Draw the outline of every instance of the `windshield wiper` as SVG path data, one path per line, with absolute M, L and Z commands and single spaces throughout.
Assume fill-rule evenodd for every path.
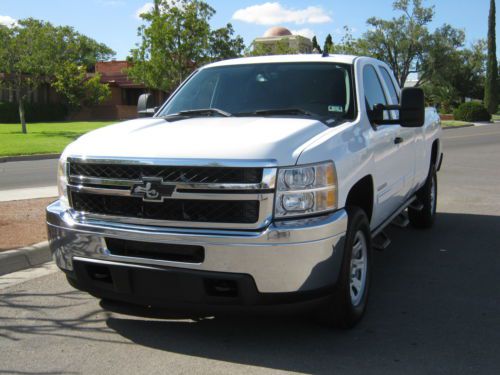
M 220 115 L 224 117 L 230 117 L 233 115 L 232 114 L 223 110 L 216 108 L 208 108 L 204 109 L 200 109 L 186 110 L 178 112 L 176 115 L 183 116 L 188 116 L 188 117 L 201 115 L 200 116 L 216 114 Z

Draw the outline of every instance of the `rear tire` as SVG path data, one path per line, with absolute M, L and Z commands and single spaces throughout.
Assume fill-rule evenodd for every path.
M 408 209 L 409 218 L 410 222 L 414 227 L 423 229 L 430 228 L 433 226 L 435 220 L 437 201 L 437 194 L 438 190 L 437 175 L 435 165 L 431 165 L 428 177 L 425 183 L 417 192 L 417 199 L 423 206 L 422 210 L 417 210 L 410 207 Z
M 351 328 L 359 322 L 365 313 L 368 298 L 371 274 L 371 234 L 368 217 L 364 211 L 357 207 L 347 207 L 348 219 L 348 227 L 345 240 L 343 258 L 339 278 L 333 294 L 328 302 L 318 312 L 318 317 L 321 323 L 334 327 L 344 329 Z

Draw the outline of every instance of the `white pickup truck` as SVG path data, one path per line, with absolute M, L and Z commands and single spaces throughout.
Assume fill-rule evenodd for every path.
M 370 284 L 372 248 L 385 248 L 390 241 L 382 230 L 393 221 L 425 229 L 432 226 L 436 210 L 437 185 L 436 172 L 441 164 L 440 121 L 435 109 L 425 109 L 423 91 L 412 87 L 401 90 L 387 64 L 368 57 L 343 56 L 297 55 L 235 59 L 211 64 L 195 71 L 160 108 L 148 108 L 149 96 L 140 97 L 139 104 L 141 118 L 116 124 L 88 133 L 69 145 L 60 158 L 58 183 L 60 198 L 46 209 L 50 246 L 56 261 L 72 285 L 99 298 L 195 314 L 215 314 L 221 311 L 249 311 L 281 308 L 312 309 L 324 322 L 349 328 L 359 321 L 365 311 Z

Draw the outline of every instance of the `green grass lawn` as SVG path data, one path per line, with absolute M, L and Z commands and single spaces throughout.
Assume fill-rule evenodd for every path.
M 493 115 L 492 116 L 492 121 L 500 121 L 500 114 L 495 114 Z
M 0 156 L 8 156 L 57 153 L 62 152 L 66 145 L 70 143 L 81 135 L 92 130 L 114 123 L 115 122 L 94 122 L 72 122 L 50 123 L 27 123 L 28 134 L 22 134 L 20 124 L 0 124 Z
M 470 123 L 469 122 L 453 120 L 444 120 L 441 122 L 443 128 L 452 127 L 457 127 L 471 125 L 474 125 Z

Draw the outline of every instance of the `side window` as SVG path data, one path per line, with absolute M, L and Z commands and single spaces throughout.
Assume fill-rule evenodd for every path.
M 389 73 L 384 67 L 380 67 L 380 69 L 381 75 L 385 83 L 388 88 L 391 99 L 391 104 L 396 105 L 399 103 L 399 96 L 397 92 L 393 81 Z
M 372 65 L 365 65 L 363 72 L 363 78 L 365 93 L 365 97 L 367 108 L 367 110 L 372 110 L 376 104 L 382 104 L 387 105 L 387 100 L 375 69 Z M 384 111 L 384 119 L 389 119 L 387 111 Z

